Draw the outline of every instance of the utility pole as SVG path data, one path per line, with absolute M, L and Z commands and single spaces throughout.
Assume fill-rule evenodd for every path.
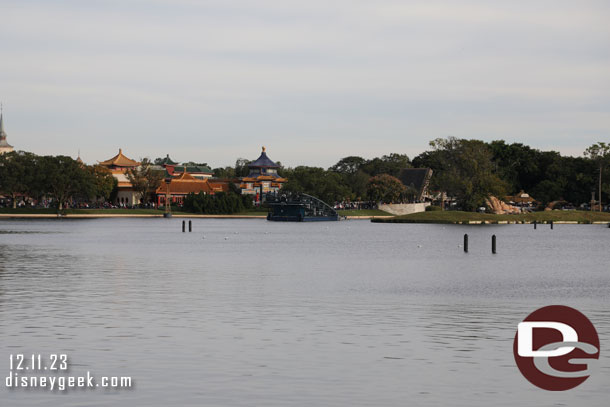
M 602 210 L 602 170 L 603 166 L 600 165 L 599 168 L 599 200 L 598 204 L 600 213 Z

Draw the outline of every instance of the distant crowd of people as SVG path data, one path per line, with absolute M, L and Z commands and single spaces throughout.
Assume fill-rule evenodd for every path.
M 335 202 L 334 209 L 339 210 L 350 210 L 371 209 L 377 209 L 377 202 L 367 201 L 349 202 L 343 201 L 341 202 Z

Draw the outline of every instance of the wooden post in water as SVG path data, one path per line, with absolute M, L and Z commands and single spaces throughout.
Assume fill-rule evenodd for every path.
M 552 231 L 553 229 L 553 221 L 550 221 L 550 227 Z
M 185 230 L 185 222 L 183 219 L 182 224 L 182 231 L 184 234 Z
M 192 222 L 193 221 L 189 220 L 189 232 L 192 232 Z
M 496 235 L 492 235 L 492 254 L 496 254 Z
M 468 234 L 464 234 L 464 243 L 463 245 L 465 254 L 466 253 L 468 253 Z
M 538 228 L 537 227 L 537 222 L 538 221 L 534 220 L 534 229 Z

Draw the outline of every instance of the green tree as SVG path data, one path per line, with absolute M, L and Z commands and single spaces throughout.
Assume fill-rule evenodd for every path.
M 506 183 L 495 174 L 491 151 L 484 142 L 477 140 L 471 140 L 459 139 L 451 137 L 446 139 L 437 139 L 429 143 L 436 153 L 434 158 L 440 168 L 435 169 L 432 180 L 433 186 L 439 190 L 445 192 L 450 196 L 455 197 L 460 205 L 464 210 L 474 210 L 484 203 L 485 199 L 491 195 L 502 197 L 506 192 Z
M 507 186 L 511 193 L 517 193 L 523 190 L 529 192 L 539 183 L 547 178 L 547 166 L 560 157 L 558 153 L 552 152 L 544 160 L 540 151 L 524 145 L 520 143 L 507 144 L 504 140 L 497 140 L 488 144 L 493 156 L 494 169 L 498 176 L 507 182 Z
M 236 178 L 237 177 L 244 177 L 248 175 L 249 173 L 249 169 L 248 165 L 249 165 L 251 161 L 244 158 L 238 158 L 236 161 L 234 169 Z
M 348 156 L 340 160 L 333 166 L 329 170 L 342 174 L 353 174 L 360 170 L 361 168 L 366 162 L 364 158 L 357 156 Z
M 408 156 L 405 154 L 390 153 L 392 154 L 382 156 L 381 158 L 375 158 L 367 162 L 358 168 L 361 169 L 368 174 L 372 176 L 383 174 L 388 174 L 395 177 L 399 176 L 401 170 L 412 167 Z
M 16 208 L 18 196 L 31 195 L 36 175 L 36 166 L 37 156 L 31 153 L 19 151 L 14 151 L 0 155 L 0 191 L 5 194 L 11 196 L 13 208 Z
M 114 189 L 118 186 L 118 182 L 109 169 L 103 166 L 99 165 L 95 165 L 91 166 L 88 166 L 87 169 L 91 174 L 94 182 L 94 194 L 96 198 L 101 199 L 108 200 L 110 197 Z
M 332 171 L 328 171 L 318 167 L 299 166 L 293 169 L 284 169 L 284 175 L 288 180 L 282 188 L 282 191 L 291 192 L 299 192 L 308 194 L 316 197 L 330 204 L 343 200 L 351 195 L 350 190 L 343 182 L 341 175 Z
M 367 162 L 364 158 L 356 156 L 349 156 L 340 160 L 333 166 L 329 168 L 329 170 L 338 174 L 342 177 L 342 183 L 352 190 L 349 198 L 359 200 L 366 197 L 366 188 L 370 175 L 365 172 L 361 169 Z
M 387 174 L 380 174 L 369 179 L 367 186 L 367 195 L 373 202 L 394 203 L 402 201 L 407 195 L 407 189 L 398 178 L 392 176 Z
M 152 164 L 148 158 L 143 158 L 141 162 L 140 166 L 127 169 L 126 176 L 132 185 L 134 190 L 137 194 L 139 199 L 142 203 L 147 203 L 155 190 L 160 186 L 163 178 L 163 172 L 157 171 L 153 168 Z
M 602 177 L 604 168 L 610 164 L 610 145 L 603 142 L 599 142 L 587 148 L 584 153 L 585 155 L 595 162 L 599 169 L 598 184 L 599 206 L 599 211 L 603 210 L 602 209 Z
M 45 194 L 54 199 L 58 207 L 59 211 L 63 210 L 66 204 L 74 197 L 83 197 L 87 199 L 94 196 L 95 192 L 93 175 L 81 166 L 82 165 L 70 157 L 64 156 L 44 156 L 39 159 L 39 164 L 37 168 L 39 178 L 45 187 Z
M 224 179 L 228 179 L 235 178 L 236 174 L 235 175 L 235 170 L 233 167 L 227 166 L 228 167 L 223 167 L 215 168 L 213 171 L 213 176 L 216 178 Z

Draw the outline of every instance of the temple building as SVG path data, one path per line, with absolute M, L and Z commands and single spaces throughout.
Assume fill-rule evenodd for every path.
M 240 179 L 239 187 L 242 194 L 254 195 L 254 201 L 259 202 L 263 194 L 270 193 L 275 193 L 279 191 L 286 180 L 278 174 L 279 165 L 274 162 L 267 156 L 265 147 L 262 147 L 262 152 L 258 159 L 248 165 L 250 171 L 248 175 Z
M 207 195 L 213 195 L 219 192 L 228 192 L 229 185 L 226 183 L 219 183 L 213 182 L 207 179 L 199 179 L 188 173 L 184 172 L 173 177 L 169 174 L 167 174 L 171 177 L 168 185 L 167 182 L 162 183 L 156 190 L 157 204 L 159 206 L 165 206 L 166 194 L 169 194 L 172 203 L 182 204 L 186 196 L 190 193 L 198 194 L 201 192 Z
M 136 192 L 135 192 L 131 183 L 125 173 L 131 168 L 139 167 L 140 163 L 127 157 L 122 153 L 122 149 L 119 149 L 119 153 L 115 156 L 105 161 L 99 162 L 99 165 L 103 166 L 109 169 L 118 182 L 118 192 L 116 200 L 117 204 L 130 206 L 139 204 L 140 202 Z
M 202 180 L 207 179 L 212 177 L 213 173 L 210 167 L 204 164 L 185 163 L 181 165 L 170 158 L 168 153 L 158 165 L 162 166 L 169 174 L 173 176 L 182 174 L 183 173 L 187 173 L 195 178 Z
M 3 113 L 0 109 L 0 154 L 2 154 L 14 151 L 14 147 L 7 143 L 7 135 L 4 129 L 3 114 Z

